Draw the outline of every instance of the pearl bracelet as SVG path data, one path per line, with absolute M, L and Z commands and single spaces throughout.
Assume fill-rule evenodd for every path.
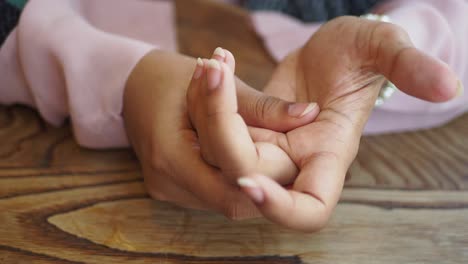
M 387 79 L 383 84 L 381 88 L 378 96 L 375 102 L 375 107 L 378 107 L 382 105 L 387 100 L 398 90 L 396 86 L 391 82 Z M 365 14 L 367 15 L 363 15 L 360 17 L 365 19 L 379 21 L 390 23 L 390 19 L 388 16 L 384 15 L 370 14 Z

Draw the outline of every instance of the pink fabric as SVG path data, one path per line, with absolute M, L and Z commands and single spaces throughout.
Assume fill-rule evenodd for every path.
M 445 1 L 435 0 L 411 0 L 393 0 L 378 8 L 378 12 L 387 13 L 394 23 L 399 25 L 407 31 L 416 47 L 448 64 L 457 74 L 464 85 L 468 85 L 468 0 L 449 0 Z M 431 103 L 414 98 L 398 91 L 394 96 L 379 109 L 374 112 L 370 119 L 366 128 L 366 133 L 375 133 L 410 130 L 435 127 L 443 124 L 468 111 L 468 95 L 466 91 L 463 96 L 445 103 Z
M 123 91 L 126 80 L 134 65 L 148 52 L 156 47 L 169 50 L 176 50 L 173 2 L 168 1 L 118 0 L 30 0 L 23 13 L 18 26 L 0 49 L 0 103 L 5 104 L 21 103 L 35 107 L 48 122 L 58 125 L 69 116 L 72 122 L 75 135 L 81 145 L 95 148 L 120 147 L 128 145 L 121 115 Z M 449 64 L 458 74 L 464 84 L 468 84 L 468 16 L 468 0 L 391 0 L 376 10 L 389 15 L 393 21 L 407 30 L 417 47 Z M 366 129 L 366 133 L 376 133 L 417 129 L 440 125 L 468 110 L 468 94 L 451 102 L 440 104 L 430 104 L 397 92 L 382 108 L 375 110 Z M 252 15 L 255 28 L 263 39 L 268 50 L 278 60 L 303 44 L 321 24 L 305 24 L 280 14 L 260 12 Z
M 121 114 L 124 85 L 135 64 L 148 52 L 157 47 L 172 50 L 176 48 L 176 41 L 173 20 L 173 5 L 169 2 L 133 1 L 120 0 L 31 0 L 24 10 L 17 29 L 12 32 L 0 51 L 0 103 L 6 104 L 19 103 L 26 104 L 37 108 L 45 120 L 58 126 L 70 115 L 75 136 L 80 144 L 87 147 L 100 148 L 129 146 L 126 135 Z
M 376 8 L 373 12 L 385 14 L 391 18 L 392 22 L 401 26 L 408 32 L 416 47 L 445 62 L 457 73 L 463 84 L 468 85 L 468 0 L 392 0 Z M 398 91 L 382 107 L 375 109 L 365 129 L 366 134 L 386 133 L 427 128 L 441 125 L 462 114 L 468 110 L 468 92 L 461 97 L 445 103 L 431 103 L 414 98 Z M 293 18 L 274 12 L 256 12 L 252 17 L 256 30 L 263 39 L 266 47 L 275 59 L 279 61 L 292 51 L 303 45 L 321 25 L 317 23 L 305 24 Z

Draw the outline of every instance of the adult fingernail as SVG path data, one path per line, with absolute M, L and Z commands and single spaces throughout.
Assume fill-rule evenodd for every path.
M 317 107 L 317 103 L 296 103 L 288 106 L 288 113 L 290 116 L 299 118 L 304 116 L 311 112 L 312 111 Z
M 220 47 L 218 47 L 214 50 L 212 58 L 215 59 L 219 60 L 220 61 L 224 61 L 224 60 L 226 56 L 224 49 Z
M 209 89 L 213 90 L 219 87 L 221 80 L 221 67 L 220 63 L 216 60 L 214 59 L 210 59 L 207 64 L 208 70 L 207 81 L 207 85 Z
M 197 63 L 193 76 L 194 79 L 199 79 L 203 73 L 204 62 L 203 61 L 201 58 L 198 58 L 197 61 Z
M 460 97 L 463 96 L 464 92 L 464 88 L 462 83 L 461 80 L 458 80 L 456 93 L 456 97 Z
M 249 178 L 243 177 L 245 178 L 239 178 L 237 182 L 238 182 L 238 184 L 251 199 L 257 204 L 261 204 L 264 200 L 264 194 L 262 190 L 258 184 L 253 180 Z

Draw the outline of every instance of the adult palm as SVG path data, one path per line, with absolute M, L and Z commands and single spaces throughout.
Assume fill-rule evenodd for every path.
M 315 102 L 319 104 L 321 111 L 315 122 L 291 131 L 274 139 L 290 156 L 301 171 L 291 188 L 284 188 L 266 177 L 259 175 L 249 177 L 255 183 L 243 187 L 247 193 L 254 191 L 263 193 L 263 201 L 257 201 L 257 208 L 269 219 L 285 226 L 304 231 L 313 231 L 319 229 L 326 223 L 338 201 L 344 182 L 346 172 L 356 155 L 364 126 L 372 110 L 380 88 L 385 80 L 383 76 L 391 81 L 405 93 L 427 100 L 436 102 L 449 100 L 456 95 L 457 78 L 447 65 L 429 56 L 414 48 L 407 34 L 396 25 L 352 17 L 341 17 L 324 24 L 312 37 L 305 46 L 289 55 L 278 67 L 264 91 L 270 94 L 289 101 Z M 260 141 L 261 136 L 253 135 Z

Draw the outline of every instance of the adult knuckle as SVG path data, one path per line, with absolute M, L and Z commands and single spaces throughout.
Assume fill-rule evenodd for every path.
M 278 105 L 279 104 L 279 100 L 269 96 L 262 96 L 257 100 L 256 107 L 256 116 L 262 120 L 266 119 L 269 113 L 275 109 Z
M 264 97 L 261 97 L 257 99 L 254 106 L 255 111 L 255 115 L 258 119 L 262 120 L 264 117 Z

